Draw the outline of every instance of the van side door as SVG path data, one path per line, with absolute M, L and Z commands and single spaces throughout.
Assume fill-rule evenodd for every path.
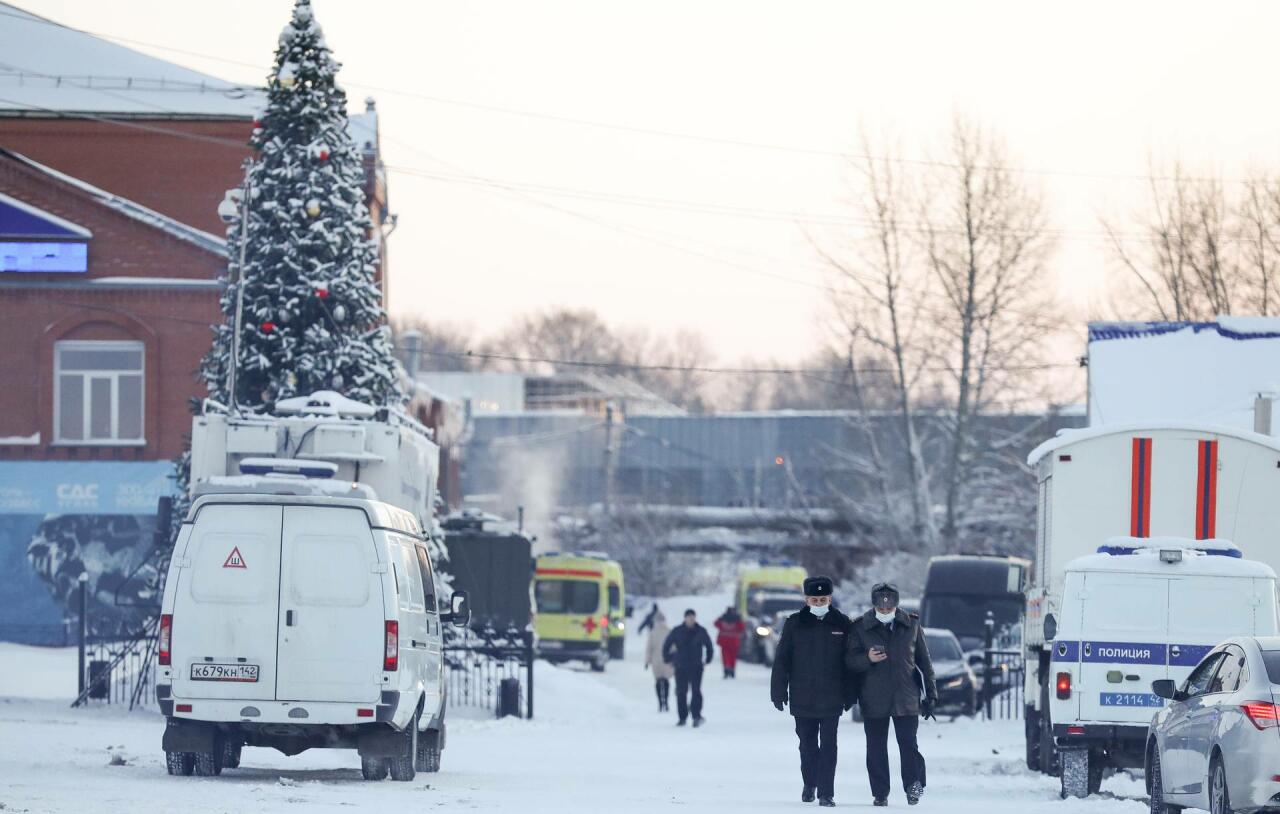
M 436 592 L 433 570 L 428 551 L 422 544 L 417 544 L 416 553 L 424 586 L 425 619 L 427 624 L 426 704 L 425 709 L 430 713 L 438 704 L 443 692 L 443 632 L 440 619 L 439 598 Z
M 414 538 L 388 532 L 388 540 L 399 587 L 400 658 L 402 674 L 410 677 L 414 684 L 413 690 L 420 690 L 430 664 L 429 641 L 431 637 L 431 629 L 426 612 L 426 593 L 423 576 L 417 556 Z M 401 680 L 401 692 L 409 689 Z

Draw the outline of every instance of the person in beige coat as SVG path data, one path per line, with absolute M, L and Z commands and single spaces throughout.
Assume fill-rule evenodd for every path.
M 670 681 L 674 673 L 674 666 L 663 659 L 663 645 L 670 631 L 664 615 L 655 606 L 645 651 L 645 669 L 652 669 L 655 680 L 655 686 L 658 702 L 658 712 L 668 712 L 668 701 L 670 689 Z

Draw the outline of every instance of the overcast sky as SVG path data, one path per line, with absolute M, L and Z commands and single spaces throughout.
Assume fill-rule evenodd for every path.
M 776 2 L 721 0 L 426 2 L 419 0 L 314 0 L 317 16 L 343 68 L 340 78 L 358 110 L 365 95 L 377 97 L 392 208 L 401 218 L 391 241 L 391 310 L 490 330 L 519 312 L 556 305 L 589 306 L 616 324 L 701 330 L 724 362 L 753 357 L 799 358 L 827 340 L 823 273 L 801 228 L 787 213 L 849 214 L 852 176 L 845 160 L 821 152 L 857 150 L 860 130 L 894 134 L 908 156 L 928 156 L 958 113 L 1001 133 L 1029 180 L 1044 187 L 1055 228 L 1066 230 L 1054 263 L 1057 287 L 1080 321 L 1107 300 L 1108 275 L 1115 273 L 1099 234 L 1098 216 L 1128 211 L 1140 201 L 1149 158 L 1181 158 L 1200 170 L 1236 175 L 1250 162 L 1280 167 L 1280 112 L 1275 89 L 1280 3 Z M 217 3 L 165 0 L 15 0 L 31 11 L 80 28 L 221 57 L 215 60 L 129 43 L 132 47 L 232 80 L 262 83 L 293 0 L 221 0 Z M 757 210 L 758 217 L 705 213 L 706 205 Z M 477 179 L 518 183 L 522 191 L 494 187 Z M 730 145 L 723 139 L 774 145 L 777 149 Z M 707 137 L 683 138 L 640 132 L 657 130 Z M 604 192 L 612 201 L 585 198 L 582 191 Z

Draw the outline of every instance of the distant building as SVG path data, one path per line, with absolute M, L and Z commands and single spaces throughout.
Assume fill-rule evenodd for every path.
M 683 410 L 632 380 L 620 375 L 579 372 L 545 374 L 481 371 L 422 371 L 417 379 L 434 390 L 447 394 L 455 400 L 469 405 L 472 414 L 536 412 L 562 412 L 601 416 L 612 406 L 619 420 L 625 416 L 684 414 Z

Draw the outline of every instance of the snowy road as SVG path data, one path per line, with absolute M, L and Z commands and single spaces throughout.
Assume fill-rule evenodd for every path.
M 734 682 L 709 671 L 706 686 L 708 725 L 699 730 L 674 727 L 674 714 L 658 715 L 649 675 L 637 660 L 641 648 L 632 639 L 626 663 L 612 663 L 604 675 L 538 664 L 536 721 L 452 720 L 443 771 L 408 783 L 361 781 L 355 753 L 315 750 L 290 759 L 270 750 L 245 749 L 242 768 L 210 779 L 167 777 L 159 748 L 162 720 L 157 713 L 123 713 L 117 708 L 70 711 L 60 681 L 74 680 L 74 653 L 0 646 L 0 811 L 75 814 L 94 812 L 172 812 L 409 811 L 440 807 L 519 812 L 613 811 L 642 812 L 671 808 L 702 812 L 785 811 L 799 808 L 798 759 L 791 719 L 769 705 L 766 670 L 745 664 Z M 1103 796 L 1083 801 L 1059 801 L 1056 780 L 1031 774 L 1023 768 L 1020 722 L 986 722 L 927 723 L 921 730 L 922 749 L 929 763 L 929 787 L 919 810 L 992 814 L 1034 811 L 1103 814 L 1144 811 L 1141 783 L 1120 776 L 1106 781 Z M 843 807 L 869 807 L 861 726 L 842 720 L 836 801 Z M 890 806 L 905 808 L 904 796 L 896 788 Z

